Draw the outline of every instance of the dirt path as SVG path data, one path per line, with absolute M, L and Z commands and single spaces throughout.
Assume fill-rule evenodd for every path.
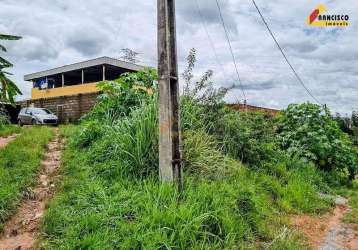
M 306 215 L 301 216 L 297 216 L 293 218 L 294 226 L 306 236 L 312 249 L 327 250 L 358 250 L 358 233 L 354 230 L 352 225 L 348 224 L 342 222 L 343 216 L 351 210 L 345 201 L 337 206 L 332 213 L 327 214 L 320 217 L 313 217 Z
M 59 137 L 58 130 L 56 130 L 56 136 L 48 145 L 48 151 L 45 159 L 42 163 L 42 168 L 38 176 L 38 180 L 36 186 L 32 188 L 30 192 L 27 192 L 26 196 L 20 205 L 15 215 L 5 224 L 3 233 L 0 236 L 0 250 L 21 250 L 34 249 L 38 235 L 38 231 L 41 217 L 42 217 L 46 208 L 46 204 L 53 195 L 55 190 L 55 186 L 59 179 L 58 172 L 63 144 L 62 139 Z
M 15 134 L 7 137 L 0 137 L 0 149 L 4 147 L 9 143 L 14 140 L 15 140 L 18 135 L 19 134 Z

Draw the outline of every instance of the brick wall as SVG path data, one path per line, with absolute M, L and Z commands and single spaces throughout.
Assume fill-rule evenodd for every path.
M 268 114 L 272 116 L 276 116 L 280 112 L 279 110 L 267 108 L 254 106 L 250 105 L 238 104 L 228 104 L 228 107 L 230 107 L 236 110 L 240 111 L 244 111 L 246 110 L 252 112 L 262 112 Z
M 79 120 L 83 115 L 87 113 L 93 108 L 96 103 L 97 98 L 100 93 L 92 93 L 88 94 L 81 94 L 77 95 L 56 97 L 43 99 L 31 100 L 22 101 L 17 103 L 19 105 L 23 108 L 24 107 L 32 107 L 45 108 L 49 110 L 55 114 L 59 117 L 60 123 L 64 123 L 75 122 Z

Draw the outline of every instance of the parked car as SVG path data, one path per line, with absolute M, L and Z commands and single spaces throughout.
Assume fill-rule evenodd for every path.
M 22 108 L 18 116 L 18 123 L 20 126 L 25 125 L 57 125 L 58 123 L 58 117 L 48 110 L 47 109 L 39 108 Z

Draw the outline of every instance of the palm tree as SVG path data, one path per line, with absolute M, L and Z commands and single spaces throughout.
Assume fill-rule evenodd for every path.
M 18 94 L 22 94 L 20 90 L 12 80 L 8 78 L 8 75 L 12 75 L 11 74 L 3 70 L 6 68 L 13 67 L 13 64 L 8 61 L 7 60 L 0 56 L 0 101 L 13 103 L 15 102 L 14 97 Z M 0 34 L 0 40 L 18 40 L 22 38 L 18 36 L 7 35 L 3 34 Z M 0 44 L 0 51 L 6 52 L 7 51 L 5 47 L 4 46 Z
M 14 97 L 19 94 L 21 95 L 22 93 L 20 90 L 12 80 L 7 77 L 7 75 L 11 75 L 11 73 L 3 71 L 4 70 L 0 69 L 0 101 L 6 102 L 15 103 L 15 101 Z

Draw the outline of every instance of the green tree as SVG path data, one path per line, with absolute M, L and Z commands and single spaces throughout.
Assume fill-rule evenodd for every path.
M 358 111 L 353 111 L 352 114 L 352 122 L 353 126 L 358 128 Z
M 353 150 L 353 146 L 347 134 L 340 129 L 337 123 L 332 117 L 329 110 L 325 111 L 318 105 L 307 103 L 299 105 L 295 104 L 291 105 L 285 110 L 280 118 L 280 138 L 283 148 L 287 150 L 294 155 L 298 155 L 314 162 L 320 169 L 341 174 L 341 176 L 346 176 L 353 179 L 357 170 L 357 156 Z
M 12 67 L 14 65 L 7 60 L 0 56 L 0 101 L 14 103 L 15 101 L 14 99 L 16 95 L 21 94 L 22 94 L 20 90 L 12 80 L 7 77 L 12 74 L 8 73 L 4 69 Z M 18 36 L 7 35 L 3 34 L 0 34 L 0 40 L 18 40 L 22 38 Z M 0 51 L 6 52 L 7 51 L 5 47 L 1 43 L 0 45 Z

